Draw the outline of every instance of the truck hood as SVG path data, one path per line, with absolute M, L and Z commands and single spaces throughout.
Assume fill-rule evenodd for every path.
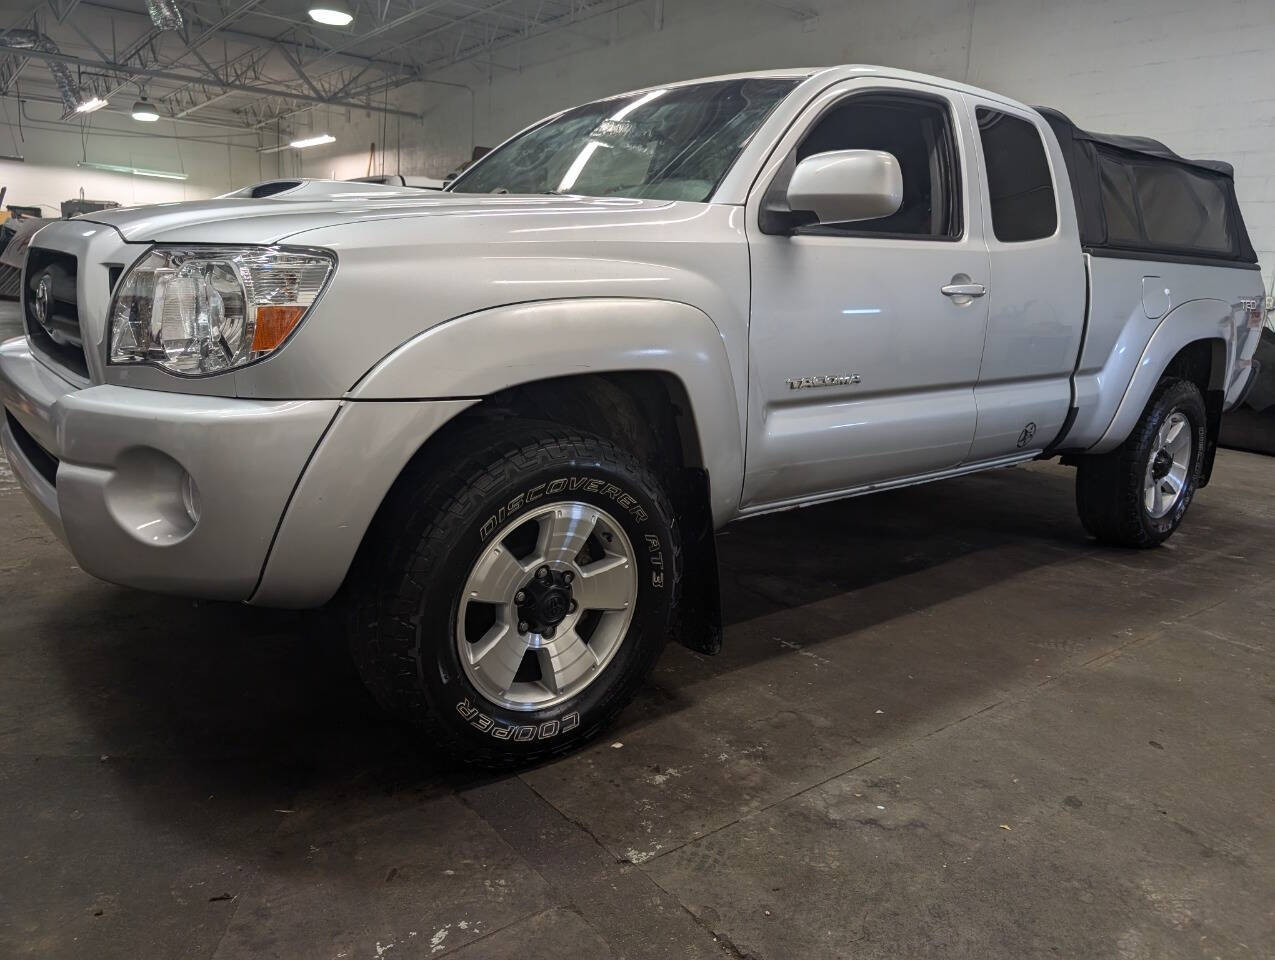
M 321 228 L 384 219 L 436 217 L 472 217 L 507 214 L 579 215 L 609 211 L 634 213 L 667 207 L 668 201 L 574 196 L 458 194 L 386 187 L 364 184 L 323 182 L 324 190 L 294 190 L 264 198 L 243 197 L 243 191 L 214 199 L 105 210 L 79 218 L 115 228 L 128 242 L 231 243 L 254 244 L 275 243 L 296 234 Z

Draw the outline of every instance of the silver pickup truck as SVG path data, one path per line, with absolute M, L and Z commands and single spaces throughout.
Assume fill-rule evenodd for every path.
M 563 111 L 520 132 L 437 194 L 370 184 L 275 180 L 211 201 L 105 211 L 48 226 L 32 242 L 22 279 L 26 336 L 0 346 L 3 450 L 34 505 L 90 575 L 149 590 L 299 609 L 340 601 L 358 668 L 381 703 L 460 756 L 486 763 L 523 761 L 567 748 L 599 730 L 634 693 L 670 636 L 704 653 L 720 646 L 713 530 L 752 515 L 1053 456 L 1077 467 L 1078 512 L 1091 535 L 1122 547 L 1152 547 L 1171 535 L 1211 471 L 1220 416 L 1247 388 L 1265 295 L 1226 164 L 1182 159 L 1154 140 L 1084 133 L 1063 116 L 950 81 L 871 66 L 735 75 L 646 89 Z

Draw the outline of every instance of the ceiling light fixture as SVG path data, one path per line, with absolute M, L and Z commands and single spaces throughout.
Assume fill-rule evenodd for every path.
M 346 26 L 353 21 L 353 13 L 348 5 L 342 0 L 313 0 L 309 8 L 308 13 L 311 19 L 322 24 L 332 26 Z
M 294 140 L 290 142 L 290 147 L 297 149 L 326 144 L 335 142 L 336 138 L 325 133 L 307 138 Z
M 142 122 L 154 122 L 158 120 L 160 115 L 156 107 L 147 99 L 143 98 L 135 102 L 132 109 L 132 118 Z
M 83 168 L 89 168 L 116 173 L 146 177 L 184 181 L 188 179 L 188 174 L 182 172 L 151 169 L 115 164 L 86 161 L 78 161 L 77 166 Z
M 91 96 L 88 100 L 83 100 L 75 106 L 75 112 L 79 114 L 87 114 L 98 110 L 108 105 L 108 101 L 100 97 L 95 96 Z

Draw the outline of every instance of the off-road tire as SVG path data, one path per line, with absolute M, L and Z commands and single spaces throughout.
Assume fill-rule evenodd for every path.
M 537 421 L 484 422 L 448 439 L 443 449 L 407 469 L 383 505 L 356 562 L 349 586 L 348 625 L 351 653 L 364 683 L 383 707 L 420 731 L 431 745 L 464 762 L 497 767 L 529 763 L 574 748 L 602 730 L 636 694 L 658 658 L 671 631 L 680 586 L 681 554 L 677 522 L 657 474 L 601 436 Z M 628 629 L 615 654 L 591 683 L 568 701 L 540 711 L 508 709 L 483 695 L 461 668 L 455 637 L 461 592 L 497 516 L 504 523 L 555 499 L 600 506 L 623 527 L 637 558 L 637 598 Z
M 1164 542 L 1177 529 L 1197 489 L 1207 438 L 1207 415 L 1203 398 L 1197 385 L 1184 379 L 1164 378 L 1157 386 L 1133 432 L 1121 446 L 1106 454 L 1081 458 L 1076 476 L 1076 502 L 1081 521 L 1087 532 L 1104 543 L 1138 549 L 1155 547 Z M 1152 516 L 1145 503 L 1145 479 L 1158 431 L 1176 411 L 1186 415 L 1193 436 L 1190 463 L 1186 477 L 1186 486 L 1173 508 L 1162 518 Z

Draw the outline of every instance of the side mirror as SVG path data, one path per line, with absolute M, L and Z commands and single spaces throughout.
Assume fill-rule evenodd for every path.
M 889 216 L 897 212 L 902 203 L 903 185 L 899 161 L 889 152 L 873 150 L 843 150 L 815 154 L 804 159 L 795 168 L 787 189 L 788 205 L 793 212 L 808 211 L 814 214 L 820 223 L 837 223 L 875 219 Z

